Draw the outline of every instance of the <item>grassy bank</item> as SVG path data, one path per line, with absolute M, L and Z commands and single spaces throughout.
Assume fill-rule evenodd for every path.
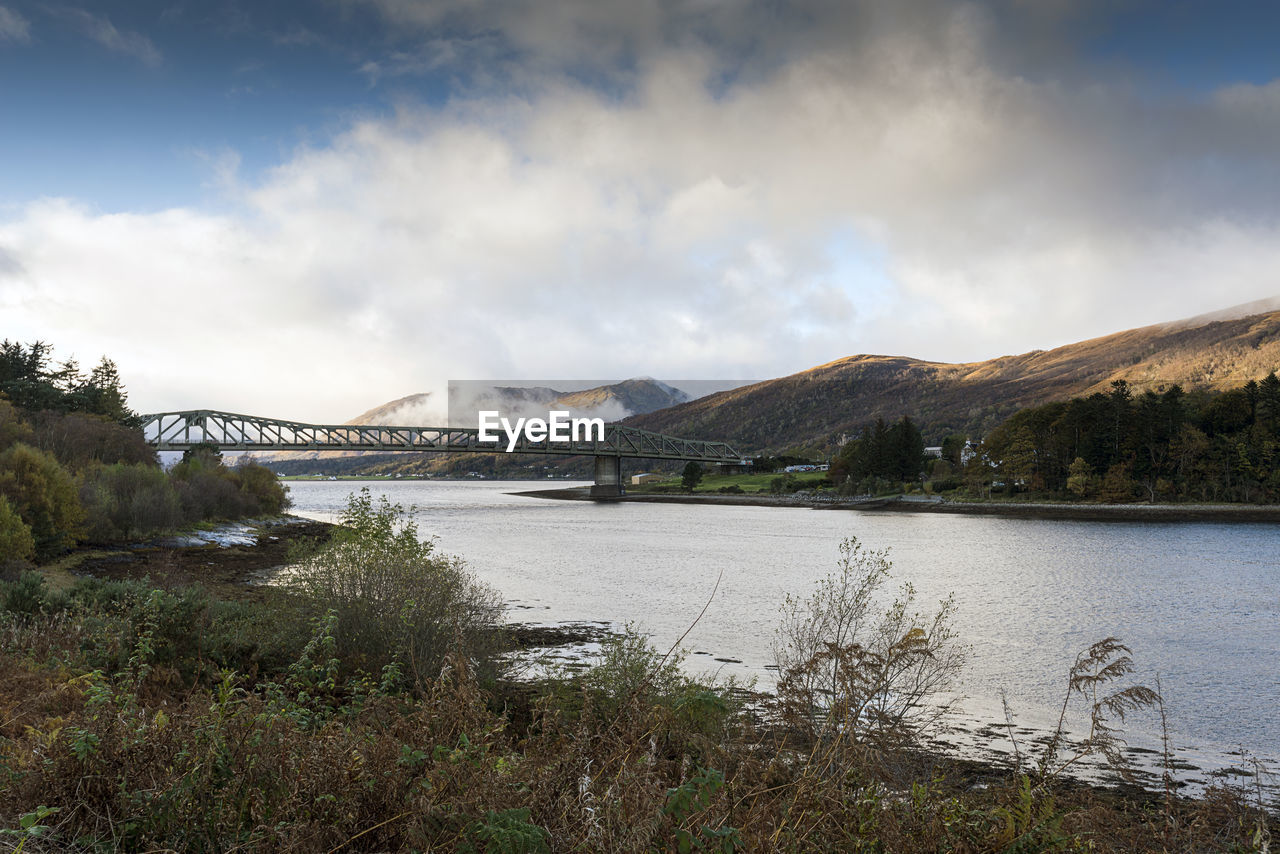
M 714 494 L 726 491 L 740 491 L 745 494 L 770 494 L 775 482 L 785 480 L 789 492 L 798 489 L 815 489 L 828 482 L 827 472 L 776 473 L 736 474 L 729 475 L 710 473 L 704 473 L 698 485 L 692 489 L 693 494 Z M 679 475 L 670 479 L 638 485 L 627 485 L 627 491 L 631 494 L 659 494 L 684 492 Z
M 932 756 L 917 747 L 928 730 L 891 676 L 904 664 L 940 679 L 961 650 L 943 611 L 919 624 L 911 607 L 881 615 L 866 596 L 889 578 L 883 555 L 848 546 L 839 570 L 809 598 L 790 599 L 780 612 L 780 631 L 794 640 L 775 701 L 751 712 L 730 685 L 698 682 L 634 631 L 608 642 L 590 669 L 534 684 L 511 682 L 501 664 L 489 593 L 453 559 L 436 553 L 395 513 L 368 502 L 348 508 L 348 525 L 326 545 L 293 550 L 301 582 L 236 601 L 192 585 L 189 572 L 109 579 L 81 578 L 58 590 L 33 573 L 0 584 L 0 828 L 0 850 L 49 851 L 680 851 L 1261 851 L 1276 828 L 1244 789 L 1220 788 L 1193 802 L 1168 794 L 1104 792 L 1073 784 L 1066 773 L 1079 744 L 1044 747 L 1016 769 L 977 768 Z M 1111 643 L 1082 656 L 1072 682 L 1132 711 L 1152 700 L 1124 681 L 1124 649 Z M 860 621 L 849 645 L 822 646 L 817 618 Z

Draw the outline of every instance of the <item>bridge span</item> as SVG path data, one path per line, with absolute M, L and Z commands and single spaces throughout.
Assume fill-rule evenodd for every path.
M 181 451 L 203 443 L 234 451 L 297 451 L 458 452 L 505 453 L 506 438 L 497 444 L 480 441 L 478 428 L 385 426 L 375 425 L 318 425 L 208 410 L 191 410 L 144 415 L 142 429 L 147 442 L 158 450 Z M 742 466 L 747 461 L 727 443 L 683 439 L 609 423 L 602 438 L 563 441 L 533 441 L 521 434 L 511 453 L 593 457 L 595 481 L 590 494 L 595 497 L 619 496 L 623 491 L 621 459 L 656 459 Z

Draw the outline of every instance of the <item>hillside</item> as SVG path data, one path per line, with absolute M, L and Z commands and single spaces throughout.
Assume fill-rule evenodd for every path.
M 889 421 L 910 414 L 933 442 L 952 431 L 980 437 L 1018 408 L 1105 390 L 1113 380 L 1124 379 L 1137 391 L 1180 385 L 1186 390 L 1231 388 L 1280 368 L 1280 300 L 1270 300 L 1195 318 L 1134 329 L 1053 349 L 964 364 L 937 363 L 896 356 L 856 355 L 784 377 L 720 393 L 626 420 L 630 426 L 677 435 L 729 441 L 750 452 L 795 449 L 833 450 L 839 439 L 880 416 Z
M 549 409 L 569 410 L 574 416 L 601 417 L 614 422 L 635 413 L 645 413 L 689 400 L 687 393 L 650 378 L 635 378 L 578 391 L 566 392 L 543 386 L 529 387 L 495 386 L 477 382 L 460 382 L 451 389 L 447 418 L 443 413 L 444 405 L 433 405 L 431 393 L 412 394 L 375 407 L 344 423 L 353 425 L 434 426 L 450 421 L 459 426 L 475 426 L 477 409 L 494 409 L 511 416 L 545 416 Z M 490 477 L 542 475 L 553 467 L 557 474 L 585 472 L 582 461 L 575 461 L 567 468 L 559 458 L 541 459 L 484 454 L 447 454 L 304 451 L 255 455 L 260 461 L 285 474 L 323 473 L 328 474 L 421 474 L 464 475 L 473 470 Z

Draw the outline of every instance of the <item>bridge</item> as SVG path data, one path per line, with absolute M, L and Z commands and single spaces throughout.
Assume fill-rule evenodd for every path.
M 191 410 L 144 415 L 142 429 L 147 442 L 158 450 L 181 451 L 200 444 L 211 444 L 223 449 L 239 451 L 391 451 L 500 453 L 506 450 L 506 437 L 498 443 L 480 441 L 478 428 L 384 426 L 374 425 L 318 425 L 208 410 Z M 614 424 L 605 425 L 604 437 L 563 441 L 533 441 L 521 434 L 511 453 L 594 457 L 593 497 L 612 497 L 623 493 L 621 459 L 656 459 L 740 466 L 747 461 L 727 443 L 683 439 Z

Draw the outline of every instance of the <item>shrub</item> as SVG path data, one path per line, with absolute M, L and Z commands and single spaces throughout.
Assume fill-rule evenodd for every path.
M 0 453 L 0 495 L 5 496 L 32 533 L 36 557 L 43 559 L 50 557 L 74 545 L 80 536 L 83 513 L 73 478 L 51 455 L 25 444 L 19 443 Z
M 33 432 L 30 426 L 21 416 L 21 412 L 0 394 L 0 451 L 4 450 L 16 443 L 21 442 L 31 444 L 33 440 Z
M 968 649 L 959 643 L 951 623 L 955 605 L 949 597 L 931 618 L 914 611 L 915 589 L 904 583 L 895 600 L 882 612 L 878 607 L 878 593 L 891 574 L 887 551 L 867 551 L 853 536 L 840 543 L 839 571 L 819 581 L 813 594 L 806 601 L 787 594 L 774 650 L 780 676 L 777 693 L 780 712 L 787 722 L 823 739 L 838 735 L 853 743 L 871 743 L 877 747 L 908 742 L 940 717 L 945 708 L 930 703 L 960 673 Z
M 634 625 L 628 624 L 622 634 L 610 637 L 603 645 L 599 656 L 584 677 L 584 686 L 591 697 L 596 711 L 606 718 L 615 717 L 627 703 L 639 699 L 648 704 L 656 702 L 673 705 L 691 684 L 681 671 L 682 655 L 663 656 Z
M 225 466 L 217 449 L 212 446 L 197 446 L 185 452 L 183 460 L 172 469 L 172 478 L 187 521 L 242 518 L 246 516 L 280 514 L 288 505 L 287 492 L 271 471 L 248 460 L 232 469 Z
M 782 476 L 771 479 L 769 486 L 769 490 L 771 494 L 788 494 L 800 489 L 800 482 L 790 473 L 784 473 Z
M 46 588 L 44 576 L 36 571 L 23 571 L 15 582 L 0 587 L 0 603 L 5 611 L 16 614 L 29 615 L 54 612 L 62 609 L 65 605 L 66 600 Z
M 290 505 L 286 487 L 280 483 L 272 471 L 251 461 L 242 461 L 231 473 L 234 480 L 238 483 L 240 492 L 254 508 L 252 512 L 256 515 L 278 515 Z
M 350 497 L 340 528 L 321 550 L 298 561 L 286 583 L 321 610 L 336 614 L 335 638 L 340 655 L 350 664 L 374 672 L 396 662 L 419 684 L 438 676 L 451 649 L 463 654 L 471 664 L 493 665 L 496 644 L 493 630 L 500 619 L 502 602 L 498 593 L 473 577 L 459 558 L 436 554 L 433 541 L 420 541 L 416 526 L 404 509 L 382 497 L 376 505 L 367 487 Z
M 182 506 L 171 481 L 164 471 L 155 466 L 118 464 L 99 468 L 86 474 L 80 493 L 86 516 L 86 538 L 91 541 L 102 542 L 150 536 L 178 526 L 183 522 Z
M 35 544 L 30 527 L 26 525 L 4 496 L 0 494 L 0 565 L 33 558 L 35 554 Z
M 527 807 L 497 811 L 489 810 L 483 819 L 477 820 L 466 828 L 466 839 L 458 850 L 466 854 L 550 854 L 549 837 L 546 830 L 530 822 L 530 811 Z
M 224 474 L 225 470 L 193 470 L 178 472 L 178 467 L 174 467 L 173 484 L 181 505 L 184 519 L 189 522 L 209 520 L 240 518 L 250 514 L 250 505 L 236 483 Z
M 65 467 L 78 472 L 96 464 L 114 465 L 118 463 L 156 465 L 156 451 L 147 444 L 141 430 L 125 426 L 100 415 L 46 411 L 29 415 L 34 428 L 35 445 L 54 455 Z

